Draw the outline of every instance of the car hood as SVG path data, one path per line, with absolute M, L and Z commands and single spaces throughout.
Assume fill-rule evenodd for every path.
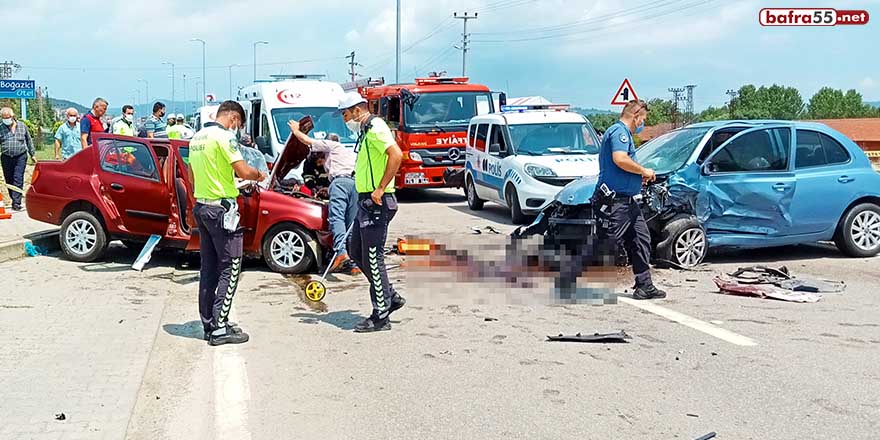
M 310 152 L 310 147 L 302 142 L 295 136 L 291 134 L 288 139 L 282 152 L 278 157 L 274 164 L 270 181 L 270 188 L 272 188 L 274 183 L 283 179 L 287 176 L 290 171 L 298 167 L 308 156 Z M 299 121 L 301 129 L 304 133 L 308 133 L 313 127 L 313 123 L 310 116 L 306 116 Z
M 599 169 L 598 155 L 570 155 L 526 156 L 518 156 L 518 159 L 524 164 L 530 163 L 545 166 L 551 169 L 560 177 L 569 177 L 592 176 L 598 175 Z
M 588 203 L 594 192 L 598 179 L 598 175 L 592 175 L 583 177 L 568 184 L 556 195 L 555 200 L 564 205 L 579 205 Z

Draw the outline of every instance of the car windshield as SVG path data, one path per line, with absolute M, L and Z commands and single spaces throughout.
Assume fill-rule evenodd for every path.
M 684 128 L 667 133 L 648 142 L 637 149 L 635 155 L 635 161 L 644 167 L 652 169 L 658 174 L 667 174 L 675 171 L 682 167 L 691 155 L 710 128 Z
M 407 126 L 413 128 L 422 128 L 456 126 L 466 126 L 472 117 L 481 114 L 487 114 L 491 112 L 491 94 L 483 92 L 449 92 L 445 93 L 427 93 L 416 95 L 416 99 L 413 105 L 404 104 L 404 120 Z
M 598 140 L 591 126 L 586 123 L 543 123 L 539 124 L 518 124 L 509 126 L 509 131 L 512 144 L 517 154 L 540 155 L 579 154 L 598 154 Z
M 291 132 L 287 121 L 294 120 L 298 121 L 307 115 L 311 116 L 315 125 L 313 130 L 309 134 L 314 138 L 319 139 L 323 139 L 332 132 L 339 135 L 341 143 L 355 143 L 358 137 L 350 131 L 345 125 L 341 115 L 333 115 L 336 111 L 336 107 L 301 107 L 297 108 L 289 108 L 273 109 L 271 112 L 276 128 L 276 132 L 278 136 L 278 142 L 285 143 Z

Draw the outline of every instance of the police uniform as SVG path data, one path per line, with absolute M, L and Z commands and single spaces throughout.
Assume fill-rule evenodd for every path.
M 395 215 L 398 209 L 393 179 L 386 188 L 382 200 L 382 205 L 376 205 L 370 197 L 383 177 L 388 159 L 386 149 L 397 144 L 386 122 L 377 117 L 371 117 L 363 128 L 356 145 L 355 186 L 358 196 L 358 209 L 347 246 L 349 255 L 367 278 L 370 284 L 370 295 L 373 309 L 370 319 L 388 329 L 390 325 L 387 320 L 391 312 L 403 305 L 404 301 L 396 292 L 390 282 L 384 261 L 384 248 L 387 236 L 388 225 Z
M 112 132 L 113 134 L 129 136 L 136 136 L 135 128 L 133 122 L 130 123 L 124 119 L 120 119 L 113 123 L 112 128 Z
M 243 248 L 243 236 L 238 224 L 237 199 L 239 192 L 235 184 L 232 163 L 243 160 L 234 131 L 228 130 L 216 122 L 211 122 L 195 134 L 189 145 L 189 162 L 193 175 L 194 195 L 197 201 L 193 211 L 199 227 L 201 264 L 199 288 L 199 310 L 205 333 L 222 334 L 227 327 L 230 309 L 237 287 L 241 271 Z
M 613 152 L 626 152 L 631 159 L 636 152 L 629 128 L 623 123 L 619 121 L 606 130 L 601 145 L 599 156 L 600 170 L 597 189 L 604 183 L 615 195 L 607 214 L 609 227 L 606 232 L 608 238 L 612 238 L 625 247 L 631 263 L 637 288 L 653 286 L 650 270 L 650 233 L 640 208 L 632 198 L 641 192 L 642 184 L 642 176 L 624 170 L 614 163 L 612 156 Z

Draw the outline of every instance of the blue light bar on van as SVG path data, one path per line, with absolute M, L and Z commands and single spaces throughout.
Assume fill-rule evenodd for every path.
M 543 110 L 566 111 L 570 109 L 570 105 L 564 104 L 537 104 L 535 105 L 504 105 L 500 107 L 502 112 L 522 112 L 532 110 Z
M 500 107 L 502 112 L 520 112 L 525 111 L 530 109 L 530 106 L 524 105 L 504 105 Z

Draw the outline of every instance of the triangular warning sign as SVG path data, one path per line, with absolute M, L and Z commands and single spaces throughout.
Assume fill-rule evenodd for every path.
M 623 82 L 614 97 L 611 102 L 612 105 L 624 105 L 631 100 L 638 100 L 637 94 L 630 83 L 628 79 L 625 78 Z

